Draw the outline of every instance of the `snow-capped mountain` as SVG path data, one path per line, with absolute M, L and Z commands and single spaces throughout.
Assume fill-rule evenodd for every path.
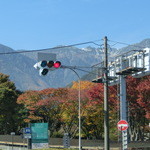
M 60 69 L 53 71 L 49 72 L 47 76 L 39 76 L 38 70 L 36 70 L 33 66 L 37 61 L 37 52 L 28 52 L 30 53 L 4 54 L 0 54 L 0 60 L 1 64 L 0 68 L 0 72 L 9 75 L 11 80 L 15 83 L 16 87 L 20 90 L 38 90 L 47 88 L 51 87 L 55 88 L 60 87 L 64 87 L 73 81 L 78 79 L 77 75 L 71 70 L 69 69 Z M 57 56 L 57 60 L 61 61 L 62 65 L 71 66 L 76 66 L 78 70 L 75 70 L 79 75 L 81 77 L 86 74 L 88 74 L 92 69 L 89 67 L 95 64 L 99 63 L 103 61 L 103 50 L 100 46 L 100 48 L 90 47 L 81 48 L 73 47 L 65 47 L 67 48 L 62 48 L 45 51 L 43 52 L 48 53 L 55 53 Z M 109 60 L 110 60 L 116 55 L 126 51 L 132 50 L 136 48 L 137 50 L 137 46 L 142 47 L 150 47 L 150 39 L 147 39 L 143 41 L 132 46 L 125 47 L 119 50 L 117 49 L 112 48 L 108 48 Z M 14 50 L 6 46 L 2 45 L 0 45 L 0 53 L 15 52 Z

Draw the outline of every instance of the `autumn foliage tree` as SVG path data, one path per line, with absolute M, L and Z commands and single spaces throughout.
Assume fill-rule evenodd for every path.
M 103 134 L 103 115 L 104 117 L 103 110 L 103 88 L 102 84 L 97 84 L 90 89 L 85 91 L 87 96 L 87 100 L 84 106 L 85 111 L 84 111 L 82 123 L 83 124 L 82 128 L 84 136 L 88 138 L 89 139 L 94 138 L 101 139 Z
M 95 83 L 88 81 L 80 81 L 80 88 L 81 90 L 93 88 L 91 87 L 95 86 Z M 79 87 L 79 82 L 75 81 L 74 80 L 71 88 L 73 89 L 77 89 L 78 91 Z
M 52 136 L 54 132 L 58 130 L 60 127 L 61 118 L 61 114 L 62 108 L 61 110 L 61 105 L 63 101 L 63 96 L 64 98 L 66 94 L 66 90 L 62 88 L 63 89 L 55 89 L 49 88 L 51 89 L 47 89 L 40 91 L 28 91 L 21 95 L 18 99 L 18 104 L 22 104 L 24 105 L 24 109 L 26 109 L 28 110 L 28 114 L 24 120 L 26 122 L 48 122 L 50 127 L 49 128 L 51 135 Z
M 129 129 L 130 137 L 132 141 L 143 140 L 144 140 L 144 129 L 145 127 L 148 123 L 148 119 L 150 119 L 150 85 L 150 76 L 146 76 L 148 77 L 138 78 L 128 77 L 127 82 L 127 97 L 129 109 L 128 113 L 129 115 L 129 125 L 130 125 Z
M 65 132 L 69 133 L 72 138 L 78 137 L 79 110 L 78 112 L 79 104 L 79 82 L 73 82 L 72 88 L 58 88 L 56 89 L 52 88 L 46 89 L 39 91 L 27 91 L 21 94 L 21 92 L 16 90 L 14 83 L 9 80 L 9 76 L 0 73 L 0 134 L 10 134 L 10 132 L 15 131 L 16 133 L 23 127 L 25 123 L 40 122 L 49 122 L 49 129 L 52 137 L 62 137 Z M 137 78 L 129 77 L 126 79 L 127 85 L 128 116 L 130 140 L 135 141 L 140 140 L 144 140 L 145 134 L 150 132 L 148 126 L 150 115 L 150 76 L 146 76 L 142 78 Z M 81 95 L 81 116 L 82 138 L 95 139 L 103 139 L 104 127 L 103 125 L 104 121 L 104 114 L 103 110 L 104 100 L 104 95 L 103 84 L 95 84 L 88 81 L 81 81 L 80 91 Z M 112 139 L 116 138 L 118 133 L 116 126 L 119 119 L 119 103 L 117 95 L 118 84 L 117 86 L 109 86 L 109 110 L 110 132 L 110 138 Z
M 72 137 L 78 137 L 78 124 L 79 118 L 78 114 L 79 100 L 79 82 L 73 82 L 73 86 L 70 88 L 61 88 L 55 89 L 51 88 L 38 91 L 28 91 L 19 96 L 18 100 L 18 104 L 23 105 L 24 121 L 27 122 L 48 122 L 51 136 L 55 137 L 62 136 L 66 131 Z M 103 84 L 94 84 L 88 81 L 80 81 L 81 86 L 80 90 L 81 96 L 81 118 L 82 138 L 95 139 L 103 139 L 104 127 L 104 114 L 103 110 L 104 100 L 104 95 Z M 148 123 L 149 115 L 149 111 L 150 87 L 148 86 L 150 83 L 150 77 L 146 77 L 141 79 L 137 79 L 130 77 L 127 80 L 127 97 L 129 109 L 129 123 L 130 125 L 129 130 L 132 140 L 138 140 L 142 139 L 145 127 Z M 117 138 L 118 134 L 117 127 L 117 123 L 119 120 L 119 105 L 117 89 L 118 84 L 117 86 L 109 86 L 109 109 L 110 131 L 110 136 L 112 139 Z
M 83 132 L 84 131 L 86 131 L 88 135 L 85 136 L 89 136 L 91 138 L 101 139 L 103 138 L 104 130 L 104 93 L 104 89 L 103 84 L 99 83 L 101 84 L 95 84 L 95 86 L 94 86 L 88 90 L 87 89 L 88 100 L 86 104 L 86 114 L 84 122 L 84 126 L 82 127 L 86 129 L 84 130 L 83 128 Z M 111 130 L 109 131 L 113 130 L 113 135 L 115 131 L 116 133 L 116 127 L 114 131 L 114 127 L 116 126 L 117 108 L 117 91 L 115 86 L 113 87 L 109 87 L 109 109 L 110 115 L 109 120 L 110 118 L 111 126 L 110 124 Z

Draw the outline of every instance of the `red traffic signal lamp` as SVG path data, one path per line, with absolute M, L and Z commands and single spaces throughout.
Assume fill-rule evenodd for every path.
M 54 68 L 60 68 L 61 66 L 61 62 L 60 61 L 56 61 L 53 65 Z

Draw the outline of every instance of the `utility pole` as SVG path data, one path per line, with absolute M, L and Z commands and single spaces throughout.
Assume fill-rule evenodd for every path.
M 104 76 L 104 148 L 105 150 L 109 150 L 109 146 L 110 148 L 109 143 L 109 112 L 108 97 L 108 59 L 107 44 L 107 38 L 105 35 L 104 40 L 104 65 L 105 69 Z

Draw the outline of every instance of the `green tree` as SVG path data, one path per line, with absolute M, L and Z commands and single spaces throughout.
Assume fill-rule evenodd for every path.
M 9 80 L 9 76 L 4 74 L 0 73 L 0 134 L 10 134 L 10 132 L 15 131 L 17 131 L 18 125 L 17 116 L 17 112 L 19 108 L 17 104 L 16 103 L 17 98 L 19 93 L 19 91 L 17 91 L 15 86 L 14 83 Z

